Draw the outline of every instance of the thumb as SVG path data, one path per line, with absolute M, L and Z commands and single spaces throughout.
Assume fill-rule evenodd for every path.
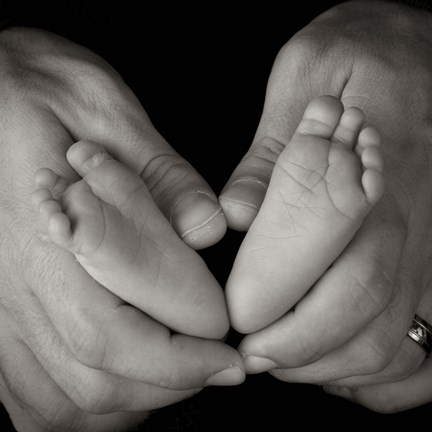
M 304 111 L 310 100 L 317 96 L 326 95 L 341 96 L 342 89 L 334 83 L 333 65 L 327 68 L 316 64 L 319 54 L 316 49 L 309 45 L 308 39 L 295 37 L 283 47 L 276 58 L 268 83 L 263 113 L 255 136 L 252 145 L 231 176 L 221 194 L 219 199 L 230 228 L 240 231 L 247 231 L 259 210 L 266 193 L 275 163 L 280 154 L 290 140 L 295 131 Z
M 282 51 L 277 58 L 268 82 L 265 102 L 262 116 L 251 147 L 236 168 L 228 181 L 220 196 L 220 201 L 230 228 L 240 231 L 246 231 L 249 227 L 257 214 L 264 198 L 276 160 L 290 139 L 301 117 L 302 113 L 308 102 L 309 98 L 307 93 L 298 91 L 296 87 L 295 74 L 287 74 L 284 69 L 287 65 Z
M 107 66 L 106 70 L 101 68 L 85 77 L 85 81 L 77 79 L 72 82 L 73 87 L 78 87 L 80 82 L 86 82 L 85 89 L 75 88 L 71 95 L 57 102 L 53 109 L 75 140 L 89 140 L 100 143 L 116 158 L 140 173 L 157 205 L 179 235 L 187 243 L 195 249 L 205 248 L 219 241 L 226 232 L 226 221 L 216 196 L 210 187 L 192 166 L 175 151 L 155 129 L 146 113 L 133 93 L 115 72 Z

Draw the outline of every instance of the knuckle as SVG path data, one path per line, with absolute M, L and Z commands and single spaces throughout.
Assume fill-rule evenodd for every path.
M 346 52 L 348 46 L 351 50 L 355 50 L 359 46 L 356 38 L 352 36 L 350 32 L 346 32 L 340 31 L 337 38 L 328 37 L 333 32 L 328 28 L 329 24 L 321 22 L 312 27 L 310 26 L 300 31 L 283 46 L 279 52 L 276 61 L 276 70 L 282 69 L 285 73 L 289 73 L 289 79 L 304 80 L 304 77 L 309 75 L 316 76 L 320 72 L 326 74 L 326 77 L 330 77 L 330 71 L 332 71 L 332 75 L 337 75 L 333 78 L 341 78 L 341 72 L 344 77 L 351 69 L 352 56 L 341 56 L 340 52 Z M 329 60 L 336 57 L 338 61 L 338 67 L 335 67 L 335 63 Z
M 85 51 L 81 48 L 70 44 L 65 51 L 65 43 L 36 30 L 21 30 L 17 39 L 12 38 L 13 32 L 9 32 L 9 38 L 4 39 L 0 47 L 0 55 L 6 66 L 2 68 L 2 75 L 8 86 L 12 86 L 15 92 L 20 90 L 37 96 L 42 100 L 49 100 L 56 92 L 61 90 L 71 93 L 77 93 L 97 95 L 101 91 L 107 92 L 115 89 L 114 82 L 119 80 L 118 74 L 101 58 L 95 54 Z M 57 52 L 55 66 L 53 69 L 53 51 Z M 19 54 L 11 55 L 18 48 Z
M 81 93 L 84 98 L 88 98 L 91 103 L 92 100 L 96 101 L 95 96 L 101 94 L 105 96 L 110 94 L 110 92 L 114 92 L 113 97 L 115 97 L 119 90 L 119 83 L 123 82 L 117 72 L 106 62 L 94 53 L 90 55 L 75 51 L 71 51 L 65 55 L 60 54 L 57 58 L 58 69 L 63 73 L 57 73 L 53 72 L 50 79 L 59 86 L 65 89 L 73 92 L 77 92 L 77 95 Z M 40 67 L 51 71 L 50 61 L 53 61 L 49 58 L 38 61 L 45 63 Z
M 285 67 L 299 71 L 310 71 L 310 61 L 315 59 L 320 52 L 322 45 L 322 40 L 312 36 L 308 31 L 303 30 L 286 43 L 280 50 L 277 57 L 277 62 L 281 61 Z
M 90 83 L 89 88 L 101 88 L 107 90 L 112 84 L 112 80 L 119 78 L 119 76 L 112 67 L 101 58 L 93 54 L 91 58 L 85 58 L 80 55 L 64 57 L 64 67 L 69 69 L 79 80 L 83 80 Z

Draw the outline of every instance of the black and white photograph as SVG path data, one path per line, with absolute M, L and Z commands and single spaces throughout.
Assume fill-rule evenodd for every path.
M 432 414 L 432 111 L 432 0 L 318 0 L 278 3 L 166 2 L 82 0 L 0 0 L 0 432 L 173 432 L 346 430 L 397 430 L 404 424 L 412 430 L 428 427 Z

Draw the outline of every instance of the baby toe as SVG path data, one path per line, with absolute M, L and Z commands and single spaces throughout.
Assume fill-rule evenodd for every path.
M 361 155 L 366 148 L 372 146 L 379 147 L 381 142 L 381 137 L 379 133 L 375 127 L 369 126 L 362 130 L 359 135 L 356 150 L 357 155 L 361 156 Z
M 378 146 L 370 146 L 365 148 L 361 155 L 361 158 L 364 169 L 370 169 L 372 168 L 379 172 L 383 172 L 384 164 L 382 155 L 380 150 Z
M 42 188 L 35 191 L 31 194 L 31 200 L 34 205 L 39 208 L 40 204 L 48 200 L 52 200 L 53 198 L 52 194 L 48 189 Z
M 321 137 L 325 139 L 330 139 L 339 123 L 343 110 L 343 106 L 339 99 L 332 96 L 322 96 L 312 100 L 306 109 L 302 120 L 299 125 L 296 133 L 307 135 L 313 135 Z
M 72 145 L 69 149 L 66 156 L 69 163 L 78 174 L 83 177 L 96 167 L 106 160 L 112 159 L 102 145 L 88 141 L 79 141 Z
M 50 169 L 46 168 L 42 168 L 36 172 L 35 177 L 35 184 L 41 189 L 45 189 L 50 191 L 51 195 L 55 197 L 55 198 L 59 196 L 69 187 L 70 183 L 66 178 L 60 176 Z
M 34 179 L 35 180 L 35 184 L 41 188 L 45 188 L 51 190 L 52 190 L 57 182 L 59 176 L 53 171 L 51 169 L 47 168 L 42 168 L 36 172 Z
M 47 225 L 50 218 L 53 214 L 61 212 L 61 208 L 59 203 L 55 200 L 51 199 L 43 201 L 40 205 L 39 208 L 40 215 L 42 220 L 43 220 Z
M 51 238 L 56 244 L 66 249 L 70 249 L 71 245 L 70 239 L 72 234 L 71 231 L 71 226 L 69 218 L 65 214 L 60 212 L 57 212 L 50 215 L 48 222 L 48 231 Z
M 383 177 L 382 172 L 378 171 L 372 168 L 365 170 L 362 176 L 362 184 L 365 195 L 369 205 L 375 205 L 380 199 L 384 192 L 384 181 Z
M 351 107 L 346 110 L 343 114 L 337 127 L 332 137 L 332 140 L 343 143 L 347 145 L 352 148 L 355 144 L 365 120 L 365 115 L 360 109 L 355 107 Z

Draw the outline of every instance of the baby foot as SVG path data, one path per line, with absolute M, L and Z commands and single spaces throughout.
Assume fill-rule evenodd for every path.
M 125 301 L 135 306 L 175 331 L 195 336 L 214 338 L 220 338 L 224 336 L 229 326 L 223 292 L 199 256 L 181 240 L 155 204 L 141 177 L 127 167 L 115 160 L 98 144 L 83 141 L 72 145 L 67 154 L 68 162 L 82 178 L 72 185 L 49 169 L 42 169 L 36 175 L 35 181 L 39 189 L 33 193 L 32 199 L 38 207 L 43 222 L 52 240 L 61 247 L 73 253 L 78 261 L 94 279 Z
M 227 298 L 232 325 L 240 332 L 249 333 L 265 327 L 290 310 L 306 293 L 345 248 L 361 225 L 364 218 L 383 193 L 383 162 L 379 148 L 380 140 L 378 132 L 372 127 L 363 128 L 365 115 L 357 108 L 344 109 L 340 101 L 330 96 L 324 96 L 313 100 L 306 109 L 303 118 L 291 140 L 281 154 L 275 166 L 265 199 L 259 212 L 244 240 L 236 258 L 233 269 L 227 284 Z

